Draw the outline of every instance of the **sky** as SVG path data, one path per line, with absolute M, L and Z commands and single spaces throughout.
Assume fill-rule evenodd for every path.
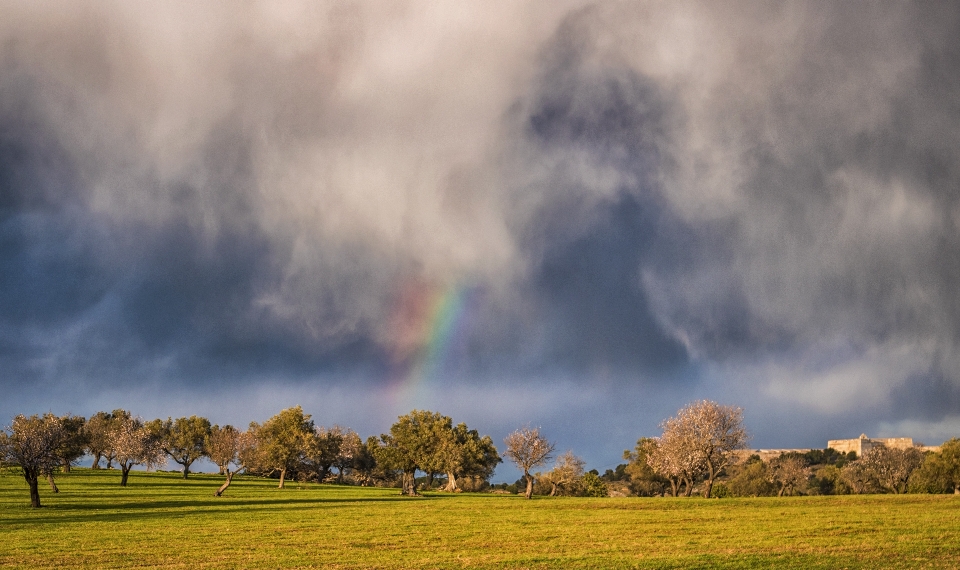
M 827 439 L 900 436 L 933 445 L 960 434 L 960 10 L 952 2 L 519 2 L 317 1 L 171 2 L 0 0 L 0 424 L 21 413 L 81 414 L 123 408 L 145 418 L 196 415 L 242 427 L 298 404 L 320 425 L 347 425 L 365 436 L 385 433 L 398 416 L 416 408 L 437 411 L 495 438 L 528 424 L 602 472 L 684 405 L 703 398 L 742 407 L 754 448 L 823 448 Z M 515 473 L 503 465 L 494 479 L 512 479 Z

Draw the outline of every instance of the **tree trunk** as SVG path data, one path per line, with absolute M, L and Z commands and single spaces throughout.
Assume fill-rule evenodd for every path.
M 226 469 L 226 480 L 219 488 L 215 493 L 214 496 L 221 497 L 224 491 L 231 485 L 232 479 L 236 472 L 230 472 L 229 469 Z
M 679 489 L 679 482 L 674 478 L 670 478 L 669 480 L 671 487 L 671 494 L 675 499 L 678 495 Z
M 120 463 L 121 471 L 122 473 L 120 486 L 126 487 L 128 479 L 129 473 L 132 467 L 132 464 Z
M 432 491 L 435 474 L 431 472 L 430 472 L 428 473 L 427 474 L 427 484 L 426 488 Z
M 39 474 L 36 470 L 24 469 L 23 472 L 24 477 L 29 486 L 31 501 L 31 506 L 34 508 L 40 508 L 41 506 L 38 485 L 38 480 Z
M 956 495 L 960 495 L 960 483 L 956 484 L 955 485 L 954 490 L 954 494 Z
M 51 472 L 47 474 L 47 479 L 51 488 L 51 490 L 55 493 L 59 493 L 59 490 L 55 482 L 53 473 Z
M 785 489 L 785 487 L 781 486 L 778 492 L 778 497 L 782 497 L 784 493 Z
M 182 472 L 183 479 L 187 479 L 188 478 L 189 470 L 190 463 L 184 464 Z
M 456 492 L 460 490 L 458 486 L 456 478 L 454 472 L 448 472 L 447 475 L 448 481 L 445 490 L 449 492 Z
M 715 467 L 712 462 L 708 460 L 707 462 L 708 468 L 708 477 L 706 483 L 706 488 L 704 492 L 704 498 L 710 498 L 714 482 L 716 475 L 716 471 Z
M 280 477 L 279 484 L 277 488 L 280 489 L 284 488 L 285 479 L 286 473 L 286 468 L 282 468 L 280 472 Z
M 527 471 L 524 475 L 526 481 L 526 485 L 525 498 L 527 499 L 531 499 L 533 490 L 533 486 L 534 480 L 532 476 L 531 477 Z
M 91 470 L 98 470 L 100 469 L 99 462 L 101 458 L 101 453 L 95 453 L 93 457 L 93 462 L 91 466 Z
M 401 477 L 402 489 L 401 494 L 409 496 L 419 496 L 416 490 L 415 475 L 415 471 L 411 472 L 404 472 Z
M 555 482 L 551 482 L 551 491 L 549 495 L 550 497 L 556 496 L 556 492 L 559 485 Z
M 66 473 L 70 473 L 71 467 L 71 465 L 69 461 L 64 461 L 62 465 L 63 472 Z
M 688 478 L 683 478 L 683 482 L 685 487 L 684 496 L 689 498 L 692 494 L 693 489 L 692 486 L 692 481 Z

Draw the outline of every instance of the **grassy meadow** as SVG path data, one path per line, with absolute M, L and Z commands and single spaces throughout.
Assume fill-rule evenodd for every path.
M 0 471 L 0 566 L 12 568 L 434 568 L 715 568 L 956 568 L 960 567 L 960 497 L 924 495 L 841 496 L 710 500 L 658 498 L 538 498 L 528 501 L 513 495 L 428 493 L 424 498 L 401 498 L 396 490 L 294 483 L 279 491 L 275 481 L 238 477 L 222 499 L 211 496 L 223 478 L 198 473 L 185 480 L 175 473 L 132 473 L 128 488 L 119 487 L 119 472 L 78 469 L 57 478 L 61 492 L 55 495 L 41 481 L 42 510 L 30 509 L 26 482 L 13 470 Z

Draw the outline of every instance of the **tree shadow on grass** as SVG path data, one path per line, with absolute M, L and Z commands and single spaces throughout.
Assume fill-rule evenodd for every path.
M 289 511 L 299 511 L 345 504 L 400 502 L 411 501 L 410 497 L 396 496 L 383 497 L 323 498 L 297 498 L 253 499 L 225 497 L 218 499 L 200 500 L 123 502 L 115 504 L 92 505 L 88 503 L 74 504 L 46 505 L 34 515 L 17 520 L 17 524 L 62 524 L 73 523 L 142 521 L 147 519 L 162 518 L 169 519 L 205 515 L 215 511 L 219 516 L 238 512 L 250 517 L 260 510 L 272 511 L 274 507 Z

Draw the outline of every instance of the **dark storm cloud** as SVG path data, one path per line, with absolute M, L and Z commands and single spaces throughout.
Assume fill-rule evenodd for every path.
M 396 313 L 406 290 L 469 291 L 469 321 L 443 370 L 450 385 L 555 391 L 542 417 L 558 418 L 583 389 L 597 396 L 584 407 L 594 414 L 620 391 L 658 394 L 646 403 L 652 427 L 686 400 L 707 395 L 764 410 L 754 421 L 774 431 L 783 410 L 798 410 L 840 430 L 862 422 L 950 424 L 960 381 L 960 167 L 955 156 L 960 145 L 960 12 L 950 3 L 628 3 L 437 6 L 415 3 L 249 3 L 244 11 L 207 4 L 166 4 L 145 9 L 121 2 L 79 2 L 69 7 L 10 6 L 0 30 L 0 383 L 70 384 L 91 392 L 143 385 L 241 387 L 248 396 L 262 382 L 329 390 L 377 388 L 397 367 Z

